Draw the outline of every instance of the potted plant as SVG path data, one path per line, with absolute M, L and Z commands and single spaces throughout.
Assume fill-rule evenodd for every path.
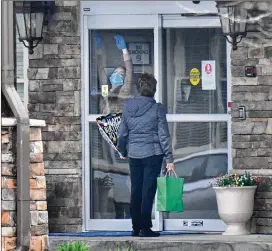
M 249 172 L 245 172 L 245 174 L 231 174 L 221 175 L 216 178 L 213 187 L 215 191 L 216 195 L 219 216 L 223 220 L 226 225 L 226 229 L 223 235 L 249 235 L 250 233 L 246 226 L 251 217 L 253 213 L 254 201 L 254 196 L 257 186 L 260 182 L 260 178 L 252 176 Z

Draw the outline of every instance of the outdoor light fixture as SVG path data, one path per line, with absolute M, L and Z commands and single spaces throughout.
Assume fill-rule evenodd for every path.
M 23 42 L 24 46 L 28 48 L 29 54 L 33 54 L 33 50 L 39 43 L 43 38 L 43 26 L 48 24 L 48 14 L 52 14 L 52 9 L 54 5 L 54 1 L 15 1 L 16 21 L 16 25 L 18 30 L 19 38 L 19 42 Z
M 247 23 L 247 19 L 248 13 L 246 9 L 235 6 L 225 6 L 222 2 L 217 4 L 217 6 L 221 23 L 222 30 L 224 35 L 228 42 L 232 44 L 233 50 L 237 50 L 237 44 L 241 42 L 244 36 L 245 37 L 247 33 L 246 29 Z

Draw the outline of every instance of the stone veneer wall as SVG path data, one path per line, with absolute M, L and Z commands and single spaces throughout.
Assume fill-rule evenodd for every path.
M 30 198 L 31 230 L 30 251 L 42 251 L 49 250 L 48 245 L 48 217 L 46 197 L 46 187 L 44 166 L 43 159 L 43 151 L 41 135 L 41 128 L 37 127 L 32 127 L 30 130 L 30 169 L 31 173 L 30 180 Z M 16 127 L 6 127 L 2 126 L 1 132 L 2 140 L 1 144 L 2 154 L 1 170 L 2 174 L 2 220 L 2 250 L 5 251 L 15 250 L 16 246 L 16 163 Z
M 260 233 L 272 233 L 272 135 L 272 32 L 271 28 L 272 22 L 272 3 L 263 3 L 252 2 L 243 4 L 248 9 L 256 8 L 265 11 L 270 11 L 266 18 L 261 19 L 259 25 L 264 29 L 263 32 L 250 32 L 240 45 L 237 51 L 232 51 L 231 56 L 232 88 L 232 130 L 233 168 L 237 171 L 243 172 L 244 170 L 248 170 L 255 174 L 262 176 L 262 183 L 257 190 L 256 194 L 254 218 L 255 232 Z M 257 67 L 257 78 L 245 78 L 245 66 L 252 65 Z M 246 120 L 238 120 L 238 109 L 239 105 L 244 105 L 246 109 Z
M 82 228 L 82 168 L 81 157 L 82 147 L 81 138 L 80 95 L 81 76 L 80 60 L 80 11 L 79 7 L 80 1 L 55 1 L 56 7 L 55 12 L 48 26 L 45 28 L 43 41 L 34 50 L 34 54 L 30 56 L 28 78 L 29 76 L 29 109 L 31 118 L 42 119 L 46 121 L 46 127 L 43 129 L 42 134 L 44 145 L 44 158 L 47 186 L 47 194 L 49 218 L 49 232 L 81 232 Z

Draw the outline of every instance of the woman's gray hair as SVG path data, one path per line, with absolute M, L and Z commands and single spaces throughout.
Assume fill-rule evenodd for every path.
M 156 88 L 157 82 L 155 78 L 152 74 L 146 73 L 144 73 L 139 77 L 137 87 L 138 91 L 141 96 L 151 97 L 155 97 L 154 96 L 156 92 Z

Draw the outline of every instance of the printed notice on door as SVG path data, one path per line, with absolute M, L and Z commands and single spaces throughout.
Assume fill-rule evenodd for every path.
M 129 42 L 128 45 L 128 50 L 132 59 L 133 64 L 136 65 L 150 65 L 150 57 L 151 59 L 150 50 L 150 43 L 146 42 Z
M 216 90 L 216 72 L 215 74 L 216 63 L 214 60 L 211 60 L 207 61 L 203 61 L 201 62 L 202 68 L 201 72 L 202 86 L 202 90 Z

